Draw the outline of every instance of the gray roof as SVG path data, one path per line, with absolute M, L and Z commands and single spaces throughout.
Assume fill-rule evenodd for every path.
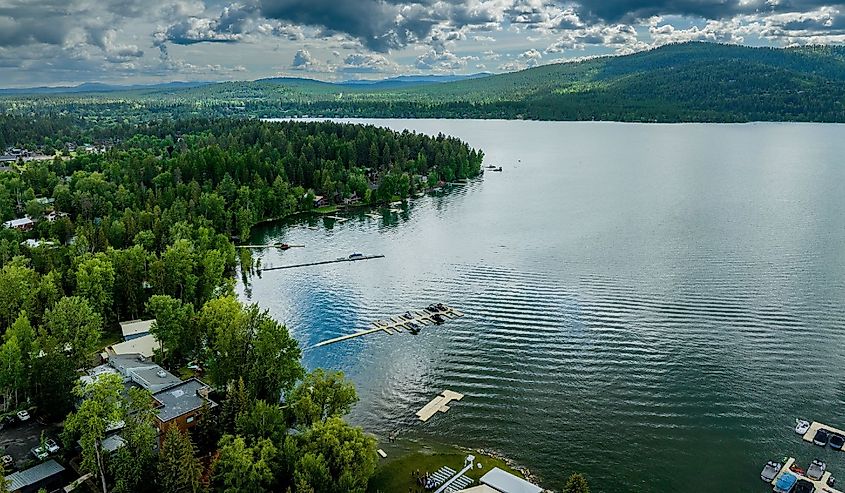
M 496 467 L 485 474 L 480 480 L 481 483 L 489 486 L 503 493 L 541 493 L 543 489 L 525 480 Z
M 28 216 L 23 218 L 19 218 L 7 221 L 2 224 L 7 227 L 11 228 L 16 227 L 32 224 L 33 222 Z
M 136 320 L 120 322 L 120 326 L 125 339 L 131 336 L 135 336 L 147 334 L 150 332 L 151 326 L 156 320 L 152 319 L 150 320 Z
M 155 393 L 181 383 L 181 379 L 169 372 L 145 357 L 142 358 L 140 354 L 122 354 L 109 356 L 109 365 L 121 373 L 125 379 L 130 380 L 143 388 Z
M 156 365 L 154 368 L 133 369 L 130 373 L 130 378 L 137 384 L 153 393 L 157 392 L 181 383 L 181 379 Z
M 65 468 L 52 459 L 28 469 L 8 475 L 5 480 L 12 482 L 9 486 L 9 491 L 16 491 L 26 487 L 34 485 L 50 477 L 63 472 Z
M 162 404 L 158 408 L 158 417 L 162 422 L 166 422 L 196 410 L 202 407 L 204 402 L 208 402 L 210 407 L 215 407 L 217 404 L 212 401 L 201 396 L 199 391 L 209 389 L 209 387 L 194 377 L 177 385 L 160 392 L 154 394 L 153 397 Z

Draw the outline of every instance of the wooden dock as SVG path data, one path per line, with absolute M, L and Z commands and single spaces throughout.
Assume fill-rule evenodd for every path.
M 783 466 L 780 471 L 772 481 L 771 484 L 774 486 L 782 475 L 788 472 L 794 475 L 800 479 L 803 479 L 810 482 L 814 485 L 816 492 L 821 493 L 844 493 L 826 484 L 832 475 L 830 471 L 826 471 L 819 480 L 813 480 L 800 473 L 790 470 L 790 468 L 795 464 L 795 459 L 790 457 Z
M 289 269 L 312 266 L 323 265 L 337 263 L 353 262 L 374 259 L 385 258 L 385 255 L 374 255 L 370 256 L 366 256 L 350 258 L 341 258 L 333 260 L 322 261 L 299 264 L 262 268 L 261 271 L 269 271 Z
M 814 421 L 811 425 L 807 432 L 802 436 L 803 440 L 812 443 L 816 433 L 821 429 L 828 431 L 829 433 L 833 433 L 845 437 L 845 431 L 840 430 L 836 428 Z
M 419 328 L 438 324 L 434 318 L 438 314 L 445 320 L 453 319 L 465 316 L 463 313 L 451 307 L 443 305 L 444 309 L 439 311 L 417 310 L 412 310 L 408 312 L 412 318 L 407 318 L 404 316 L 397 316 L 391 317 L 387 320 L 380 320 L 373 322 L 371 328 L 363 330 L 350 334 L 323 341 L 316 344 L 311 347 L 320 347 L 379 332 L 384 332 L 389 335 L 406 330 L 411 330 L 414 328 L 411 324 L 415 325 Z
M 448 390 L 444 390 L 442 394 L 436 397 L 417 412 L 416 415 L 421 421 L 426 422 L 438 412 L 447 412 L 450 408 L 448 404 L 453 400 L 458 401 L 463 398 L 463 394 Z

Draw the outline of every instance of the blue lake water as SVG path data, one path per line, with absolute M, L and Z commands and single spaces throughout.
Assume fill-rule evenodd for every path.
M 415 336 L 378 334 L 304 352 L 305 364 L 343 370 L 356 383 L 361 399 L 350 419 L 380 437 L 397 428 L 407 437 L 498 450 L 536 471 L 547 487 L 560 489 L 570 472 L 584 472 L 597 492 L 768 492 L 758 475 L 764 461 L 791 455 L 804 464 L 816 456 L 827 460 L 829 469 L 845 481 L 845 456 L 803 443 L 792 430 L 796 416 L 845 426 L 845 126 L 805 124 L 687 125 L 441 120 L 368 120 L 376 125 L 456 136 L 485 151 L 485 164 L 501 165 L 505 171 L 410 202 L 405 211 L 376 220 L 359 214 L 341 225 L 321 218 L 299 219 L 256 229 L 254 241 L 304 243 L 307 248 L 257 252 L 266 267 L 330 259 L 356 252 L 386 255 L 385 259 L 267 272 L 238 288 L 243 297 L 258 303 L 287 325 L 303 346 L 369 326 L 369 322 L 441 301 L 463 310 L 467 316 Z M 447 387 L 467 397 L 424 425 L 413 413 Z

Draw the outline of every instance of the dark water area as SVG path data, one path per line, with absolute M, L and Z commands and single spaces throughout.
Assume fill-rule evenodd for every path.
M 350 419 L 381 438 L 397 428 L 411 438 L 498 450 L 536 472 L 548 488 L 560 489 L 570 472 L 584 472 L 596 492 L 769 492 L 758 476 L 764 461 L 793 455 L 804 465 L 817 456 L 845 483 L 845 455 L 805 444 L 792 430 L 797 416 L 845 428 L 845 126 L 805 124 L 692 125 L 428 120 L 369 120 L 376 125 L 456 136 L 485 151 L 485 164 L 501 165 L 505 171 L 410 202 L 401 213 L 374 219 L 359 213 L 343 224 L 313 216 L 255 228 L 253 242 L 306 244 L 306 248 L 256 251 L 265 267 L 332 259 L 355 252 L 386 255 L 384 259 L 266 272 L 237 288 L 242 297 L 258 303 L 287 325 L 304 347 L 369 326 L 369 322 L 441 301 L 464 311 L 466 317 L 413 334 L 376 334 L 304 352 L 305 365 L 343 370 L 356 384 L 361 399 Z M 444 388 L 466 394 L 450 411 L 422 425 L 413 414 Z

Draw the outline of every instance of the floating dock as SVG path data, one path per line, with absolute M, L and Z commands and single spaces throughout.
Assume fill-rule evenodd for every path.
M 446 412 L 451 408 L 447 405 L 454 400 L 458 401 L 463 398 L 463 394 L 448 390 L 444 390 L 442 394 L 436 397 L 417 412 L 416 415 L 421 421 L 426 422 L 438 412 Z
M 783 466 L 771 483 L 774 486 L 783 474 L 788 472 L 794 475 L 799 479 L 803 479 L 813 484 L 816 492 L 821 493 L 843 493 L 843 492 L 827 485 L 827 483 L 831 476 L 831 472 L 826 471 L 819 480 L 814 480 L 790 469 L 795 463 L 795 459 L 790 457 Z
M 261 268 L 260 271 L 269 271 L 289 269 L 304 267 L 321 265 L 337 263 L 352 262 L 374 259 L 385 258 L 385 255 L 374 255 L 370 256 L 365 256 L 350 258 L 341 258 L 333 260 L 322 261 L 299 264 Z
M 811 425 L 807 432 L 802 436 L 803 440 L 812 443 L 816 433 L 820 430 L 823 430 L 845 437 L 845 431 L 840 430 L 836 428 L 814 421 Z
M 320 342 L 311 347 L 320 347 L 379 332 L 384 332 L 390 335 L 405 330 L 410 330 L 413 328 L 410 324 L 412 323 L 420 327 L 428 326 L 437 324 L 433 317 L 439 315 L 445 320 L 463 317 L 463 313 L 451 307 L 443 305 L 443 309 L 438 311 L 418 310 L 409 311 L 411 318 L 406 318 L 403 316 L 397 316 L 391 317 L 387 320 L 379 320 L 372 323 L 372 328 Z

